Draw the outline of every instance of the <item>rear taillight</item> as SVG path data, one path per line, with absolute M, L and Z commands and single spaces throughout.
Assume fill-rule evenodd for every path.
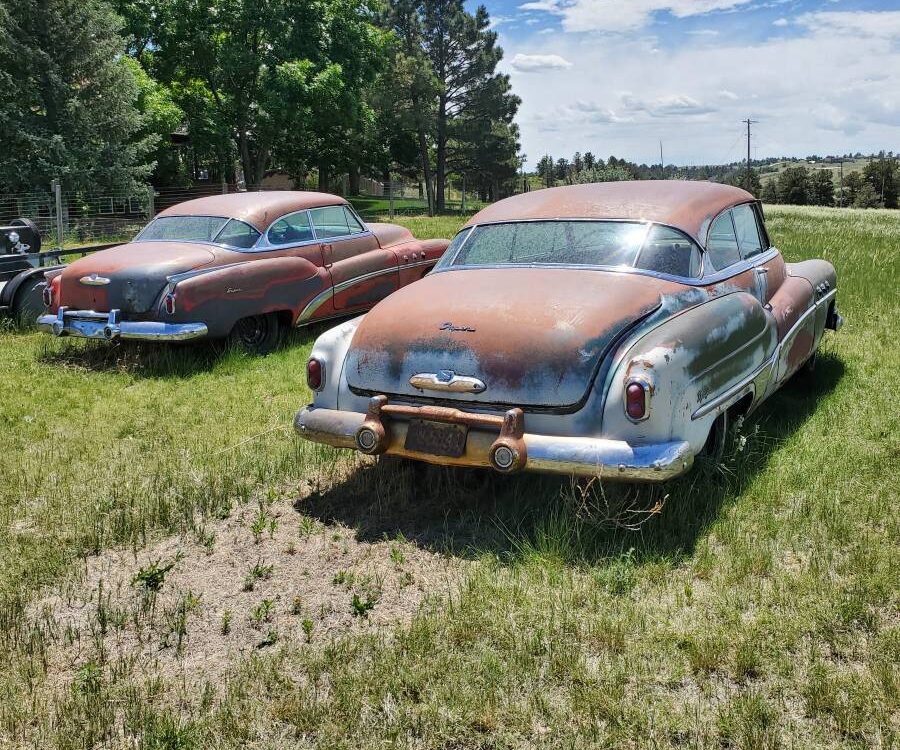
M 325 368 L 323 363 L 319 360 L 315 358 L 310 358 L 307 364 L 307 383 L 310 389 L 314 391 L 320 391 L 324 384 Z
M 57 275 L 50 280 L 45 287 L 42 293 L 42 300 L 46 307 L 50 308 L 58 304 L 60 296 L 59 292 L 61 281 L 61 276 Z
M 643 420 L 647 415 L 647 390 L 644 384 L 636 381 L 632 381 L 626 385 L 625 394 L 625 407 L 626 413 L 631 420 Z
M 174 292 L 169 292 L 164 296 L 163 301 L 163 305 L 165 312 L 169 315 L 174 315 L 176 308 L 176 297 Z

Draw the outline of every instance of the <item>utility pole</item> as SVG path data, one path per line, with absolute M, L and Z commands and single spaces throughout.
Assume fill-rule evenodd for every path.
M 663 149 L 662 140 L 659 141 L 660 151 L 660 161 L 662 176 L 665 180 L 665 164 L 663 156 Z
M 843 169 L 844 161 L 843 156 L 840 160 L 840 176 L 839 199 L 839 207 L 842 208 L 843 206 Z
M 751 168 L 751 125 L 758 122 L 748 118 L 742 121 L 747 125 L 747 167 L 746 187 L 749 192 L 751 186 L 751 179 L 752 175 Z

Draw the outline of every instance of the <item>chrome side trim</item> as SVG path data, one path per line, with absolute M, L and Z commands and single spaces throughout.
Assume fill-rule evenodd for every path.
M 236 268 L 255 261 L 247 260 L 229 264 L 222 264 L 211 266 L 206 266 L 174 274 L 166 277 L 166 281 L 173 286 L 187 279 L 192 278 L 228 268 Z
M 422 373 L 414 374 L 409 380 L 409 384 L 418 389 L 425 390 L 458 393 L 482 393 L 486 388 L 484 382 L 474 377 L 458 375 L 451 371 L 443 371 L 436 373 Z
M 701 418 L 718 409 L 732 400 L 736 400 L 750 392 L 754 392 L 753 382 L 768 369 L 772 368 L 777 360 L 778 346 L 774 354 L 748 375 L 733 386 L 707 402 L 695 411 L 691 416 L 692 421 Z
M 426 261 L 413 264 L 409 263 L 399 267 L 395 266 L 364 274 L 346 280 L 324 290 L 311 300 L 301 312 L 295 325 L 300 325 L 310 319 L 318 309 L 336 294 L 341 292 L 357 284 L 382 275 L 399 272 L 400 268 L 406 268 L 430 264 L 434 261 Z

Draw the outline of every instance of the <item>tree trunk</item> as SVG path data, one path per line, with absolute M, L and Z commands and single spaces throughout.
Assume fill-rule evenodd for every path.
M 320 161 L 318 167 L 318 190 L 321 192 L 329 192 L 329 165 L 323 161 Z
M 418 127 L 418 136 L 423 175 L 427 193 L 428 215 L 433 217 L 434 213 L 434 196 L 432 186 L 431 171 L 428 153 L 427 142 L 424 129 L 421 124 Z
M 238 142 L 241 160 L 241 165 L 245 184 L 245 188 L 249 188 L 254 175 L 254 172 L 250 156 L 246 133 L 244 128 L 238 128 Z
M 446 112 L 447 102 L 443 93 L 439 98 L 437 114 L 436 160 L 436 209 L 439 213 L 445 211 L 446 164 L 447 126 L 447 119 Z
M 360 170 L 358 165 L 354 165 L 350 167 L 348 176 L 349 186 L 349 195 L 360 195 Z

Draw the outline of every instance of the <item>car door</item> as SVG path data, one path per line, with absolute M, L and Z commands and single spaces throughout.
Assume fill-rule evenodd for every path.
M 347 206 L 339 205 L 310 209 L 310 215 L 316 236 L 321 243 L 324 260 L 332 279 L 334 309 L 351 311 L 357 309 L 367 309 L 399 288 L 398 260 L 395 253 L 381 248 L 376 237 L 370 232 Z

